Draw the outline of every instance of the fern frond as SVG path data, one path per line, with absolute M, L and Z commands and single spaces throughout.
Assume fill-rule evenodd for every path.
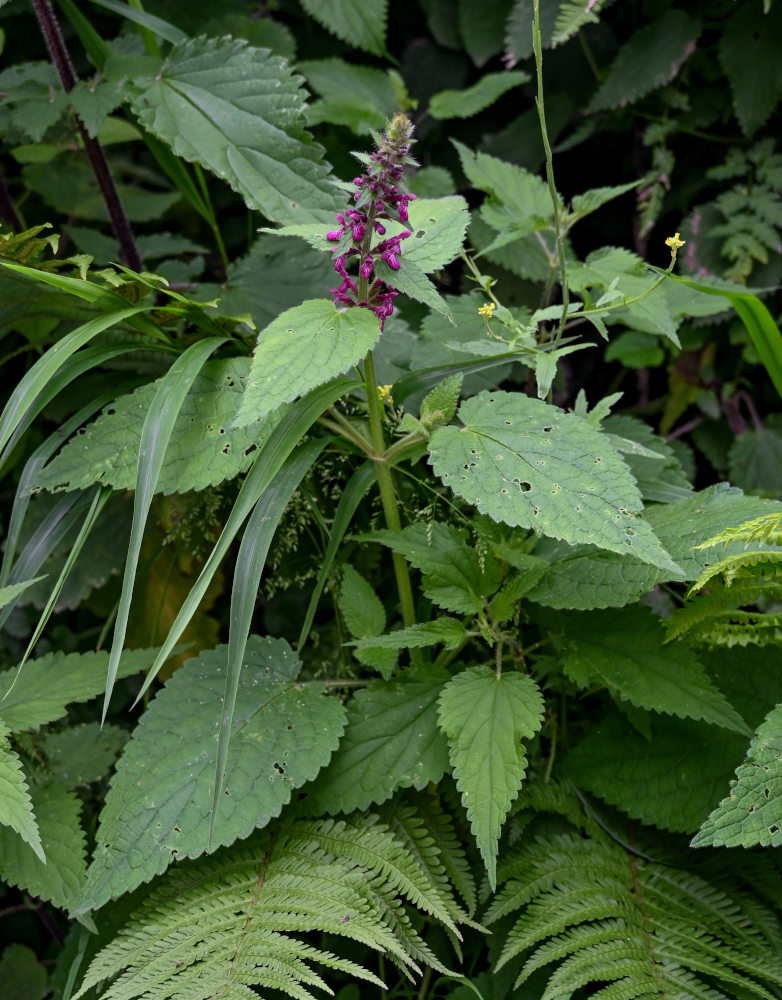
M 735 580 L 739 580 L 751 567 L 764 566 L 769 563 L 768 573 L 773 577 L 778 575 L 779 568 L 782 564 L 782 552 L 775 549 L 767 550 L 753 550 L 741 553 L 734 553 L 717 562 L 706 567 L 689 589 L 687 597 L 701 590 L 707 583 L 717 576 L 722 575 L 726 586 L 730 585 Z
M 466 855 L 463 844 L 456 832 L 451 816 L 444 811 L 437 796 L 424 792 L 414 796 L 416 811 L 429 836 L 438 848 L 442 865 L 450 882 L 457 891 L 466 905 L 468 916 L 473 917 L 477 903 L 475 880 Z
M 759 900 L 750 908 L 741 904 L 737 883 L 725 875 L 723 882 L 732 884 L 733 893 L 694 874 L 632 855 L 617 843 L 601 834 L 587 839 L 577 832 L 542 836 L 514 851 L 497 874 L 506 881 L 485 919 L 490 924 L 515 909 L 523 910 L 507 937 L 497 969 L 519 954 L 527 955 L 516 985 L 543 967 L 553 968 L 541 1000 L 570 997 L 575 990 L 591 987 L 589 995 L 607 1000 L 682 998 L 697 1000 L 723 1000 L 727 997 L 772 999 L 782 985 L 782 961 L 779 948 L 772 948 L 774 918 Z
M 277 990 L 297 1000 L 313 1000 L 312 989 L 330 991 L 319 970 L 335 970 L 383 987 L 382 981 L 361 965 L 292 935 L 315 931 L 337 936 L 385 953 L 408 976 L 419 971 L 417 961 L 448 972 L 417 933 L 404 906 L 408 901 L 457 932 L 454 919 L 461 911 L 442 872 L 437 849 L 426 840 L 418 858 L 408 842 L 373 816 L 357 815 L 349 821 L 299 821 L 270 835 L 267 831 L 241 847 L 225 849 L 206 859 L 174 866 L 158 884 L 119 935 L 94 958 L 77 997 L 106 980 L 114 980 L 99 993 L 101 1000 L 209 1000 L 217 996 L 248 1000 L 258 996 L 249 987 Z M 418 827 L 407 814 L 402 822 L 417 831 Z
M 557 15 L 552 42 L 554 46 L 564 43 L 588 23 L 598 23 L 599 19 L 598 14 L 606 0 L 564 0 Z

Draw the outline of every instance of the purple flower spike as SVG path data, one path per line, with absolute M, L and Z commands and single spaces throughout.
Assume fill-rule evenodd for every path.
M 343 279 L 339 288 L 330 290 L 336 304 L 368 308 L 378 316 L 382 328 L 385 321 L 393 312 L 393 300 L 399 292 L 378 278 L 368 287 L 380 259 L 393 271 L 399 271 L 402 266 L 400 242 L 413 234 L 409 229 L 371 246 L 374 233 L 383 238 L 388 230 L 380 220 L 397 220 L 403 223 L 408 220 L 408 203 L 416 197 L 404 187 L 405 166 L 416 163 L 409 155 L 412 142 L 412 125 L 404 114 L 398 114 L 388 123 L 384 133 L 376 138 L 377 148 L 370 156 L 365 172 L 354 179 L 353 207 L 343 213 L 337 213 L 339 228 L 327 233 L 326 238 L 332 242 L 343 241 L 341 252 L 334 251 L 334 269 Z M 351 278 L 347 271 L 348 261 L 353 256 L 358 257 L 358 281 Z M 349 231 L 351 242 L 346 248 L 344 238 Z

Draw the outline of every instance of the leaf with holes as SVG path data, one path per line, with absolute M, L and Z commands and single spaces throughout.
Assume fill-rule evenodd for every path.
M 282 313 L 259 334 L 245 393 L 235 423 L 240 427 L 259 420 L 286 402 L 291 401 L 346 371 L 358 363 L 380 338 L 380 321 L 371 310 L 364 308 L 338 309 L 331 300 L 315 299 Z
M 454 775 L 493 890 L 496 885 L 496 862 L 499 836 L 506 815 L 520 788 L 526 769 L 526 755 L 521 740 L 533 738 L 543 722 L 543 697 L 533 678 L 514 672 L 506 672 L 499 676 L 488 667 L 477 666 L 466 669 L 451 679 L 439 698 L 439 722 L 448 738 Z
M 455 493 L 497 521 L 526 528 L 572 543 L 587 542 L 681 574 L 640 514 L 642 507 L 639 491 L 626 465 L 600 432 L 581 418 L 519 393 L 485 392 L 461 404 L 459 414 L 463 427 L 445 426 L 434 432 L 428 448 L 434 471 Z
M 737 768 L 735 779 L 731 781 L 729 793 L 703 823 L 692 843 L 694 847 L 710 846 L 745 847 L 782 845 L 782 703 L 773 709 L 757 730 L 750 744 L 745 761 Z
M 408 668 L 391 681 L 372 681 L 365 689 L 358 691 L 349 706 L 345 733 L 338 749 L 309 792 L 306 808 L 330 813 L 349 812 L 385 801 L 399 788 L 412 787 L 420 789 L 441 778 L 448 766 L 448 752 L 445 738 L 437 726 L 436 702 L 450 676 L 444 669 L 429 666 Z
M 167 683 L 147 709 L 121 757 L 100 818 L 95 855 L 79 905 L 79 912 L 93 909 L 163 872 L 174 859 L 199 856 L 209 849 L 210 812 L 213 798 L 221 699 L 224 693 L 227 646 L 221 646 L 187 662 Z M 336 699 L 324 697 L 324 684 L 296 681 L 301 664 L 284 639 L 249 638 L 234 708 L 232 736 L 226 763 L 224 797 L 214 827 L 211 849 L 236 841 L 277 816 L 296 788 L 313 778 L 328 761 L 342 734 L 346 711 Z
M 186 397 L 175 423 L 156 490 L 166 494 L 201 489 L 235 477 L 249 468 L 259 447 L 266 441 L 279 421 L 281 414 L 274 414 L 262 422 L 236 428 L 231 425 L 240 403 L 250 364 L 245 357 L 206 363 Z M 49 490 L 67 490 L 82 489 L 98 481 L 119 490 L 134 489 L 142 427 L 157 386 L 155 381 L 116 400 L 104 410 L 101 416 L 70 441 L 37 477 L 33 486 Z

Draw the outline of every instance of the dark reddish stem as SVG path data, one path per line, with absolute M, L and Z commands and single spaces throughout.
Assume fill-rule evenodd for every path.
M 129 267 L 138 272 L 143 271 L 143 264 L 131 225 L 120 199 L 104 152 L 98 141 L 90 136 L 77 115 L 77 122 L 83 143 L 109 214 L 114 232 L 119 244 L 122 255 Z M 66 93 L 71 91 L 76 86 L 77 78 L 54 11 L 49 0 L 31 0 L 37 19 L 51 58 Z

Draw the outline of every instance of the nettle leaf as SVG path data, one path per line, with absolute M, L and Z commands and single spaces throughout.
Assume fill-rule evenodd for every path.
M 127 731 L 109 723 L 101 727 L 97 721 L 74 725 L 61 730 L 46 734 L 43 743 L 43 751 L 46 761 L 45 773 L 62 786 L 69 788 L 84 786 L 101 779 L 109 772 L 118 754 L 129 738 Z
M 566 674 L 581 687 L 604 686 L 616 696 L 640 708 L 677 716 L 698 719 L 747 735 L 750 730 L 737 712 L 709 679 L 703 667 L 683 643 L 665 643 L 665 631 L 662 624 L 648 607 L 636 605 L 616 611 L 601 611 L 586 613 L 570 613 L 562 621 L 564 634 L 559 643 L 562 653 L 561 663 Z
M 621 48 L 608 73 L 590 102 L 589 111 L 595 111 L 623 107 L 636 101 L 650 92 L 673 80 L 684 62 L 695 49 L 701 25 L 682 10 L 667 10 L 658 19 L 638 30 Z
M 342 583 L 339 595 L 339 608 L 349 632 L 354 639 L 363 639 L 381 635 L 386 627 L 386 612 L 373 587 L 350 565 L 344 565 Z M 386 680 L 390 676 L 397 664 L 397 654 L 394 650 L 369 648 L 361 650 L 354 650 L 354 654 L 360 662 L 376 668 Z
M 477 552 L 457 529 L 447 524 L 432 522 L 408 525 L 399 531 L 379 530 L 363 536 L 363 540 L 378 542 L 403 555 L 410 564 L 422 572 L 422 591 L 432 602 L 449 611 L 465 614 L 477 614 L 485 603 L 484 599 L 500 585 L 496 561 L 488 555 L 482 570 Z
M 361 650 L 369 648 L 388 649 L 421 648 L 442 644 L 447 649 L 455 649 L 461 646 L 469 637 L 465 627 L 457 618 L 438 618 L 431 621 L 418 623 L 371 639 L 357 640 L 349 644 Z
M 537 685 L 531 677 L 516 672 L 506 672 L 499 676 L 489 667 L 478 666 L 468 668 L 451 679 L 440 696 L 438 715 L 441 727 L 448 737 L 451 764 L 476 841 L 485 865 L 492 890 L 496 888 L 496 862 L 499 837 L 505 817 L 520 788 L 526 769 L 526 756 L 521 740 L 532 738 L 541 727 L 543 719 L 543 698 Z
M 33 799 L 46 859 L 45 863 L 22 839 L 6 828 L 0 828 L 0 876 L 4 881 L 56 906 L 68 910 L 72 909 L 83 883 L 86 871 L 86 839 L 80 822 L 81 802 L 75 793 L 54 782 L 33 788 Z
M 186 396 L 175 423 L 156 490 L 166 494 L 202 489 L 234 477 L 249 468 L 259 447 L 263 445 L 279 422 L 279 413 L 251 426 L 233 427 L 233 421 L 241 403 L 244 386 L 250 370 L 250 361 L 246 357 L 206 362 Z M 139 445 L 144 419 L 157 389 L 156 381 L 117 399 L 105 409 L 100 417 L 70 441 L 38 475 L 32 486 L 53 491 L 82 489 L 96 482 L 111 485 L 116 491 L 135 488 Z
M 642 508 L 640 494 L 626 465 L 598 430 L 581 418 L 519 393 L 485 392 L 462 403 L 458 414 L 464 427 L 442 427 L 434 432 L 429 445 L 430 459 L 435 472 L 455 493 L 497 521 L 526 528 L 573 543 L 588 542 L 678 573 L 678 569 L 644 520 L 637 516 Z
M 660 579 L 660 570 L 646 563 L 586 544 L 572 546 L 552 539 L 542 538 L 536 546 L 533 554 L 548 561 L 550 566 L 528 594 L 530 599 L 550 608 L 586 610 L 594 608 L 621 607 L 633 601 L 653 588 Z
M 437 93 L 430 99 L 429 112 L 432 117 L 438 119 L 468 118 L 490 106 L 504 94 L 530 79 L 529 73 L 521 71 L 511 71 L 507 72 L 488 73 L 472 86 L 462 90 L 444 90 Z
M 515 239 L 550 224 L 553 211 L 549 189 L 545 181 L 523 168 L 483 153 L 475 153 L 458 142 L 454 141 L 464 172 L 472 186 L 491 195 L 481 208 L 480 216 L 487 225 L 503 232 L 512 228 L 512 234 L 509 238 Z
M 350 45 L 379 56 L 385 55 L 386 51 L 385 37 L 386 33 L 388 0 L 301 0 L 303 8 L 330 32 Z
M 250 637 L 238 686 L 225 774 L 224 798 L 209 842 L 210 815 L 213 798 L 221 700 L 224 693 L 227 645 L 205 652 L 177 671 L 147 709 L 119 761 L 100 819 L 95 855 L 78 909 L 80 913 L 93 909 L 163 872 L 173 860 L 201 855 L 210 848 L 229 844 L 270 822 L 290 800 L 293 791 L 309 780 L 327 763 L 344 729 L 345 710 L 336 699 L 325 698 L 323 683 L 296 682 L 301 663 L 284 640 Z
M 257 421 L 278 408 L 341 374 L 357 364 L 374 345 L 380 337 L 380 320 L 369 308 L 338 309 L 332 300 L 314 299 L 286 311 L 270 323 L 259 335 L 244 396 L 234 422 L 239 428 Z
M 566 757 L 563 766 L 565 773 L 581 788 L 594 793 L 634 818 L 673 832 L 694 833 L 722 796 L 735 767 L 742 758 L 746 748 L 746 738 L 700 722 L 670 718 L 658 721 L 651 718 L 652 736 L 649 740 L 616 711 L 604 718 Z
M 38 962 L 35 952 L 24 945 L 14 943 L 5 946 L 0 961 L 0 979 L 3 983 L 6 1000 L 39 1000 L 51 994 L 49 988 L 49 978 L 46 968 Z
M 448 751 L 445 738 L 437 727 L 437 700 L 450 676 L 444 669 L 427 666 L 407 668 L 391 681 L 373 681 L 364 689 L 357 691 L 348 708 L 345 733 L 328 766 L 320 774 L 308 794 L 306 808 L 333 814 L 367 808 L 370 804 L 384 802 L 399 788 L 412 787 L 421 789 L 441 778 L 448 766 Z
M 21 672 L 13 668 L 0 673 L 0 723 L 13 731 L 35 729 L 64 715 L 68 704 L 89 700 L 104 691 L 109 658 L 107 650 L 85 654 L 56 652 L 27 662 Z M 148 668 L 154 660 L 155 650 L 124 651 L 121 657 L 117 677 L 126 677 Z
M 417 199 L 408 206 L 409 217 L 405 227 L 413 233 L 401 243 L 401 260 L 407 264 L 414 263 L 426 274 L 440 269 L 456 258 L 461 251 L 469 218 L 468 207 L 463 197 L 454 195 L 435 199 Z M 390 227 L 388 232 L 396 231 L 396 227 Z
M 782 96 L 782 68 L 779 61 L 779 53 L 782 42 L 782 11 L 778 4 L 762 15 L 755 5 L 745 4 L 738 7 L 725 23 L 719 45 L 719 60 L 730 84 L 736 116 L 745 134 L 751 135 L 767 121 Z
M 504 28 L 510 9 L 512 0 L 486 0 L 478 6 L 473 0 L 458 0 L 458 7 L 455 3 L 445 4 L 451 19 L 456 14 L 458 26 L 464 48 L 476 66 L 482 66 L 493 56 L 500 52 L 503 44 Z
M 693 847 L 710 846 L 742 847 L 765 846 L 779 846 L 782 842 L 782 703 L 773 709 L 757 730 L 750 744 L 745 762 L 737 768 L 735 778 L 731 781 L 729 793 L 703 823 L 692 843 Z
M 392 78 L 388 72 L 374 67 L 352 65 L 340 59 L 328 59 L 304 61 L 297 64 L 297 71 L 303 73 L 310 85 L 324 99 L 315 101 L 308 106 L 308 123 L 313 124 L 323 121 L 346 125 L 359 135 L 365 135 L 369 128 L 381 129 L 397 109 L 398 101 Z
M 782 436 L 771 429 L 762 427 L 749 429 L 735 438 L 730 448 L 728 458 L 730 481 L 737 486 L 750 492 L 773 497 L 782 494 L 782 472 L 779 467 L 782 462 Z
M 219 315 L 236 317 L 249 314 L 259 331 L 287 309 L 299 305 L 305 300 L 318 297 L 334 280 L 334 270 L 330 262 L 309 252 L 306 246 L 297 241 L 279 241 L 267 234 L 256 240 L 247 255 L 229 266 L 226 281 L 222 284 L 201 284 L 197 295 L 205 301 L 219 299 L 215 310 Z M 314 226 L 325 234 L 327 226 Z
M 0 824 L 11 829 L 27 844 L 39 859 L 45 860 L 44 850 L 41 843 L 40 834 L 21 761 L 18 755 L 9 744 L 10 727 L 0 723 Z
M 132 109 L 143 127 L 166 143 L 183 159 L 201 164 L 223 179 L 244 198 L 248 206 L 279 222 L 329 220 L 343 199 L 323 158 L 323 152 L 304 129 L 306 101 L 301 78 L 294 74 L 284 59 L 230 37 L 210 38 L 201 36 L 173 46 L 167 60 L 147 76 L 134 76 L 123 84 Z

